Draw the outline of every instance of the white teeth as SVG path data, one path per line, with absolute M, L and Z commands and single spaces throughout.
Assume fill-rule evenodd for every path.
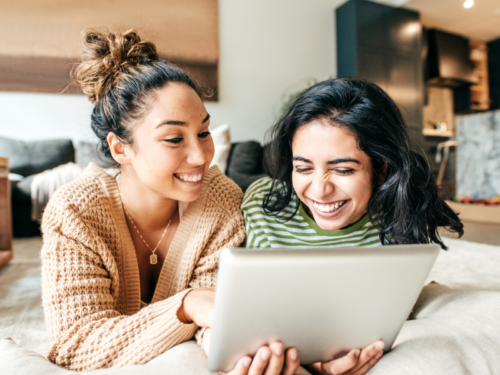
M 321 212 L 329 213 L 334 211 L 341 207 L 345 202 L 346 201 L 342 201 L 329 205 L 325 205 L 314 202 L 314 206 Z
M 203 174 L 201 173 L 197 175 L 175 175 L 179 178 L 184 181 L 191 182 L 197 182 L 201 180 L 203 176 Z

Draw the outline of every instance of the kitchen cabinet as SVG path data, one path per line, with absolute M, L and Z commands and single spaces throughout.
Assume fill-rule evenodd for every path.
M 336 9 L 338 77 L 354 76 L 367 79 L 375 83 L 385 90 L 399 106 L 408 124 L 413 137 L 420 144 L 424 143 L 422 131 L 423 118 L 422 114 L 424 93 L 422 51 L 422 27 L 420 21 L 419 13 L 408 9 L 396 8 L 364 0 L 351 0 Z

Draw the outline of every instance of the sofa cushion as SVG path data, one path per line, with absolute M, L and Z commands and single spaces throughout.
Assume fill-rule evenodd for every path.
M 230 178 L 231 175 L 244 174 L 248 175 L 261 174 L 263 173 L 262 163 L 263 157 L 263 150 L 261 144 L 255 141 L 246 141 L 248 142 L 234 143 L 231 150 L 230 157 L 227 168 L 227 174 Z
M 12 190 L 12 196 L 14 200 L 14 201 L 18 201 L 31 202 L 31 184 L 35 175 L 31 175 L 18 182 Z
M 210 165 L 210 166 L 217 165 L 222 172 L 225 173 L 227 168 L 229 154 L 231 149 L 230 130 L 229 125 L 223 124 L 211 130 L 211 133 L 214 144 L 214 156 Z
M 259 179 L 263 178 L 268 176 L 265 174 L 258 174 L 250 175 L 237 173 L 233 173 L 233 174 L 227 177 L 231 178 L 242 190 L 244 194 L 248 188 L 251 184 Z
M 76 143 L 76 147 L 75 156 L 76 162 L 81 168 L 86 168 L 90 162 L 93 162 L 102 168 L 108 168 L 116 166 L 116 162 L 107 158 L 102 151 L 97 140 L 95 141 L 82 140 Z
M 9 166 L 10 172 L 19 174 L 23 176 L 27 176 L 39 173 L 45 170 L 53 168 L 59 165 L 74 161 L 74 154 L 75 152 L 72 141 L 68 139 L 32 141 L 23 141 L 4 137 L 0 137 L 0 156 L 9 158 Z

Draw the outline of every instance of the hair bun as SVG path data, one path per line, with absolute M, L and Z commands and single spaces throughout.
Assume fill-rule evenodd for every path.
M 140 37 L 136 31 L 132 29 L 124 33 L 118 33 L 112 32 L 104 33 L 91 29 L 83 32 L 83 40 L 82 61 L 78 66 L 73 74 L 74 81 L 78 83 L 91 102 L 95 103 L 109 91 L 114 84 L 118 83 L 120 75 L 135 67 L 157 61 L 159 58 L 154 44 L 147 41 L 141 41 Z

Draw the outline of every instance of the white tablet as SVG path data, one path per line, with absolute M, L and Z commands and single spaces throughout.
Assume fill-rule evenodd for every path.
M 384 340 L 385 351 L 389 351 L 418 297 L 440 249 L 439 245 L 391 245 L 379 247 L 362 248 L 250 249 L 223 249 L 220 259 L 208 363 L 209 371 L 226 371 L 232 369 L 240 358 L 245 355 L 253 356 L 260 347 L 280 339 L 285 347 L 297 347 L 302 364 L 331 360 L 339 353 L 355 348 L 361 348 L 379 339 Z

